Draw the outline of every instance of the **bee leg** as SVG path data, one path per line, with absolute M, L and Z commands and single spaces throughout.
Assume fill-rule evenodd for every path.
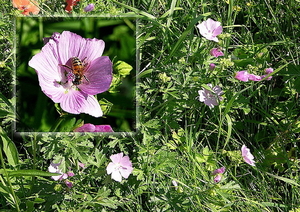
M 72 68 L 66 65 L 63 65 L 59 64 L 59 65 L 67 68 L 71 70 L 72 70 Z

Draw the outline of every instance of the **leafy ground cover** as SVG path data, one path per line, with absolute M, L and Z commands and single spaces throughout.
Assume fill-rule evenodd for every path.
M 36 0 L 31 7 L 38 12 L 37 17 L 24 16 L 11 2 L 1 3 L 1 56 L 0 60 L 1 74 L 0 114 L 1 118 L 1 176 L 0 203 L 2 211 L 284 211 L 293 212 L 300 211 L 299 150 L 299 67 L 300 30 L 299 19 L 300 1 L 261 0 L 255 1 L 222 0 L 212 1 L 155 1 L 77 1 L 75 6 L 69 2 Z M 71 132 L 75 125 L 83 121 L 95 121 L 89 117 L 75 116 L 61 124 L 67 132 L 29 132 L 16 134 L 13 123 L 22 121 L 26 125 L 36 129 L 50 129 L 48 104 L 54 108 L 52 113 L 58 115 L 51 100 L 46 104 L 38 103 L 43 114 L 39 123 L 35 113 L 24 106 L 27 99 L 17 95 L 16 90 L 26 82 L 23 77 L 38 82 L 34 70 L 28 67 L 28 56 L 36 54 L 41 47 L 44 30 L 50 35 L 54 30 L 79 30 L 82 36 L 90 38 L 101 35 L 94 30 L 103 28 L 102 22 L 115 26 L 122 26 L 107 34 L 107 46 L 115 44 L 108 40 L 124 38 L 124 33 L 129 32 L 122 52 L 117 44 L 108 54 L 131 65 L 134 69 L 114 87 L 127 86 L 128 93 L 117 92 L 121 97 L 111 98 L 111 111 L 124 105 L 122 97 L 128 95 L 128 100 L 137 105 L 137 122 L 127 119 L 135 110 L 129 105 L 130 112 L 112 113 L 114 118 L 107 116 L 122 133 L 77 133 Z M 222 33 L 212 38 L 203 35 L 197 26 L 210 18 L 222 25 Z M 136 57 L 125 50 L 133 31 L 136 42 Z M 94 3 L 94 10 L 85 12 L 85 7 Z M 28 96 L 40 89 L 37 84 L 36 90 L 28 89 Z M 55 180 L 53 172 L 58 173 L 59 179 Z M 116 18 L 122 22 L 115 25 Z M 22 109 L 15 106 L 24 104 Z M 124 58 L 129 55 L 135 59 Z M 129 172 L 124 173 L 120 167 Z

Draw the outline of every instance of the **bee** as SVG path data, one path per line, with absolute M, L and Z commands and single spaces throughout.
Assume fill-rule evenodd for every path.
M 89 82 L 89 81 L 84 74 L 86 66 L 85 62 L 83 61 L 87 58 L 85 58 L 82 60 L 81 60 L 77 57 L 72 57 L 72 67 L 70 67 L 66 65 L 62 65 L 62 66 L 70 69 L 74 75 L 73 85 L 79 85 L 83 82 L 82 81 L 84 77 L 87 82 Z

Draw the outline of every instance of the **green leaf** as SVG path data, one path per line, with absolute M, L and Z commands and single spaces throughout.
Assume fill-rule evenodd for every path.
M 132 66 L 127 63 L 123 61 L 117 61 L 114 66 L 115 70 L 117 70 L 120 75 L 124 77 L 125 77 L 130 74 L 130 73 L 133 68 Z
M 18 163 L 18 157 L 19 157 L 17 149 L 15 145 L 6 134 L 0 126 L 1 147 L 2 146 L 4 154 L 6 155 L 8 163 L 13 166 L 16 166 Z
M 233 181 L 230 181 L 230 182 L 220 187 L 220 189 L 232 190 L 236 190 L 241 189 L 241 187 Z
M 269 175 L 279 180 L 286 182 L 286 183 L 300 187 L 300 185 L 293 180 L 288 178 L 283 177 L 271 174 L 272 173 L 266 173 Z
M 23 170 L 11 171 L 7 170 L 8 175 L 11 176 L 46 176 L 44 177 L 57 176 L 61 174 L 58 173 L 52 173 L 39 170 Z

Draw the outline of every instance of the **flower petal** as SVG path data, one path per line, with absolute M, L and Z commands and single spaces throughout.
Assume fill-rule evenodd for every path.
M 83 83 L 78 86 L 82 91 L 88 94 L 93 95 L 104 92 L 109 89 L 110 85 L 112 81 L 112 63 L 109 58 L 110 57 L 104 56 L 96 59 L 90 62 L 89 66 L 86 71 L 85 75 L 89 82 L 87 83 Z
M 118 182 L 121 182 L 122 181 L 122 177 L 120 172 L 118 171 L 114 171 L 113 173 L 112 171 L 111 178 Z
M 133 169 L 134 168 L 130 167 L 125 168 L 121 167 L 119 170 L 121 175 L 125 178 L 127 179 L 131 173 L 132 173 Z
M 106 168 L 107 174 L 111 174 L 115 169 L 115 164 L 112 162 L 110 162 Z
M 75 114 L 80 114 L 82 111 L 83 113 L 82 108 L 84 105 L 88 97 L 89 96 L 85 94 L 79 91 L 78 91 L 71 89 L 67 91 L 69 92 L 65 92 L 63 99 L 63 100 L 60 105 L 63 110 L 70 113 Z
M 109 125 L 95 125 L 95 132 L 114 132 L 111 126 Z
M 113 163 L 120 163 L 120 162 L 123 157 L 123 153 L 119 153 L 117 154 L 111 155 L 110 158 L 111 159 Z
M 85 113 L 95 117 L 101 117 L 103 114 L 103 112 L 98 101 L 97 100 L 94 96 L 88 95 L 86 99 L 86 101 L 82 102 L 83 104 L 82 103 L 81 113 Z
M 73 57 L 77 57 L 83 60 L 86 58 L 87 62 L 92 61 L 99 57 L 101 57 L 104 50 L 105 44 L 103 40 L 95 39 L 97 38 L 91 39 L 86 39 L 81 37 L 81 36 L 74 33 L 67 31 L 65 31 L 61 34 L 58 46 L 58 51 L 60 54 L 60 56 L 62 64 L 66 64 L 69 59 Z

